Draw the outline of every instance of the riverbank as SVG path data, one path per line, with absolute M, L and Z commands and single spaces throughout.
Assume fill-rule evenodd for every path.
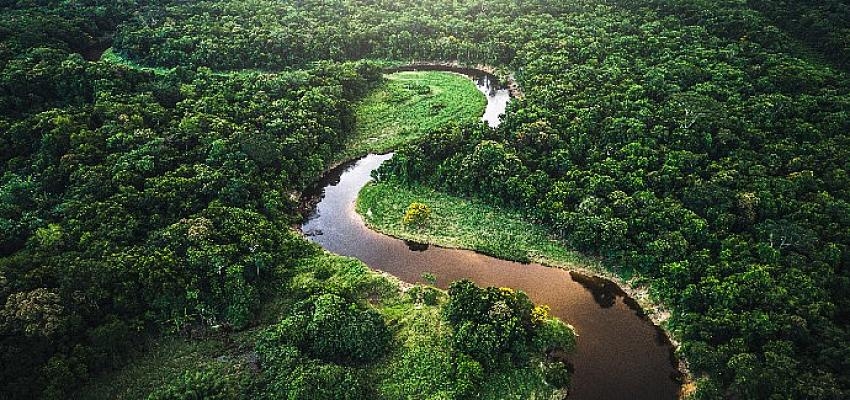
M 667 333 L 643 314 L 650 313 L 653 318 L 663 315 L 648 301 L 648 291 L 638 292 L 636 283 L 614 276 L 592 260 L 564 250 L 565 246 L 553 247 L 551 237 L 543 232 L 537 236 L 545 239 L 533 244 L 531 253 L 512 250 L 532 225 L 515 227 L 512 231 L 518 234 L 493 245 L 493 240 L 479 241 L 477 246 L 448 245 L 454 248 L 421 246 L 370 230 L 355 213 L 353 206 L 361 189 L 370 181 L 370 173 L 392 155 L 377 156 L 373 154 L 330 171 L 320 182 L 319 203 L 312 207 L 309 219 L 301 228 L 306 236 L 331 252 L 358 258 L 374 269 L 386 272 L 406 282 L 426 282 L 422 276 L 433 276 L 437 286 L 445 288 L 453 280 L 470 279 L 481 285 L 517 288 L 526 292 L 536 301 L 552 306 L 553 314 L 576 326 L 580 334 L 593 339 L 579 341 L 577 352 L 571 360 L 576 369 L 573 394 L 577 398 L 594 398 L 604 394 L 618 398 L 658 398 L 660 393 L 668 393 L 672 398 L 682 390 L 681 380 L 674 378 L 682 375 Z M 497 101 L 490 90 L 484 119 L 492 126 L 498 125 L 506 103 Z M 477 228 L 467 233 L 470 237 L 481 236 L 486 230 Z M 505 221 L 501 222 L 489 231 L 504 231 Z M 506 260 L 536 261 L 531 265 Z M 406 113 L 393 107 L 390 112 L 397 114 Z M 456 249 L 473 247 L 477 252 Z M 515 216 L 514 221 L 523 221 L 522 216 Z M 462 210 L 450 214 L 464 215 Z M 597 374 L 601 367 L 606 374 Z
M 509 211 L 500 210 L 474 199 L 464 199 L 439 192 L 424 186 L 402 186 L 391 182 L 369 183 L 362 189 L 356 203 L 356 211 L 361 215 L 368 226 L 388 235 L 402 239 L 437 245 L 449 248 L 464 248 L 502 259 L 526 263 L 535 262 L 564 266 L 595 263 L 596 262 L 568 249 L 541 227 L 523 221 L 520 215 Z M 401 218 L 407 206 L 414 201 L 423 202 L 430 207 L 431 213 L 427 224 L 421 227 L 409 227 L 404 225 Z
M 351 165 L 359 158 L 370 153 L 382 154 L 417 141 L 427 132 L 450 123 L 476 122 L 486 109 L 487 99 L 479 88 L 472 84 L 470 77 L 459 74 L 433 71 L 386 73 L 385 80 L 354 105 L 357 118 L 353 134 L 347 141 L 345 148 L 312 187 L 292 196 L 299 199 L 299 214 L 305 217 L 321 198 L 321 189 L 329 183 L 326 178 L 331 171 Z
M 663 330 L 673 346 L 678 349 L 680 344 L 665 327 L 670 314 L 669 310 L 650 296 L 648 287 L 641 277 L 626 269 L 613 270 L 605 266 L 599 261 L 569 250 L 566 245 L 541 227 L 528 222 L 518 213 L 492 206 L 475 199 L 467 199 L 439 192 L 427 187 L 415 185 L 405 186 L 390 182 L 373 183 L 364 186 L 357 199 L 355 209 L 369 228 L 386 235 L 409 241 L 448 248 L 471 250 L 502 259 L 521 262 L 534 262 L 545 266 L 577 272 L 590 277 L 600 277 L 610 280 L 620 287 L 625 295 L 634 300 L 640 311 L 656 326 Z M 402 222 L 402 217 L 408 205 L 413 202 L 422 202 L 430 207 L 431 213 L 427 224 L 420 227 L 406 227 Z M 686 361 L 677 358 L 678 368 L 685 378 L 684 390 L 691 377 Z
M 503 87 L 508 90 L 512 98 L 522 98 L 524 95 L 519 84 L 516 81 L 513 72 L 505 69 L 483 64 L 462 64 L 455 61 L 436 61 L 414 60 L 406 64 L 395 65 L 384 69 L 388 73 L 407 71 L 435 71 L 454 72 L 469 76 L 487 75 L 493 79 L 498 87 Z

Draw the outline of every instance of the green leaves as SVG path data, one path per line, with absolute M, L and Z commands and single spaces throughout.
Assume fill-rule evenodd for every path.
M 241 398 L 238 393 L 235 386 L 235 382 L 229 381 L 226 376 L 222 377 L 219 372 L 212 368 L 187 371 L 175 381 L 166 383 L 165 385 L 151 393 L 146 400 L 199 400 L 203 399 L 216 400 L 234 399 Z
M 7 333 L 35 337 L 52 338 L 61 333 L 68 327 L 69 315 L 57 291 L 44 288 L 38 288 L 31 291 L 14 293 L 10 294 L 6 300 L 4 307 L 0 311 L 0 328 Z
M 451 339 L 453 349 L 480 363 L 486 371 L 499 370 L 527 362 L 533 356 L 554 350 L 571 351 L 575 344 L 575 335 L 571 327 L 556 319 L 549 318 L 542 308 L 534 306 L 525 293 L 507 288 L 479 288 L 466 279 L 452 283 L 449 289 L 449 302 L 443 306 L 443 315 L 453 328 Z
M 370 363 L 383 356 L 388 346 L 390 335 L 381 315 L 370 309 L 361 310 L 357 305 L 350 303 L 337 295 L 320 295 L 314 302 L 312 316 L 306 327 L 310 352 L 317 357 L 327 360 L 356 363 Z
M 427 224 L 431 214 L 431 210 L 428 205 L 420 202 L 413 202 L 406 209 L 402 219 L 402 223 L 404 226 L 421 227 Z
M 264 371 L 263 378 L 268 386 L 264 393 L 267 399 L 356 399 L 374 397 L 374 388 L 364 369 L 388 353 L 391 336 L 382 315 L 371 308 L 364 308 L 355 303 L 334 294 L 322 294 L 296 305 L 291 315 L 264 331 L 256 347 Z

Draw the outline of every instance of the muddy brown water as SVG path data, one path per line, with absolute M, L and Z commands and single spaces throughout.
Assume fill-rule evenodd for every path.
M 467 278 L 482 286 L 509 287 L 525 291 L 535 303 L 550 305 L 552 314 L 573 325 L 578 333 L 577 349 L 567 357 L 574 371 L 568 399 L 677 399 L 681 385 L 672 346 L 664 332 L 649 321 L 636 304 L 615 284 L 608 280 L 535 264 L 524 264 L 502 260 L 465 250 L 451 249 L 408 242 L 375 232 L 366 227 L 360 215 L 355 212 L 354 206 L 359 190 L 371 180 L 371 172 L 393 156 L 372 154 L 333 170 L 320 182 L 321 198 L 302 229 L 306 237 L 333 253 L 358 258 L 374 269 L 386 272 L 410 283 L 423 283 L 422 274 L 428 272 L 437 277 L 437 287 L 446 288 L 452 281 Z M 475 82 L 488 98 L 488 109 L 482 119 L 495 127 L 508 100 L 507 90 L 489 87 L 491 80 L 478 78 Z

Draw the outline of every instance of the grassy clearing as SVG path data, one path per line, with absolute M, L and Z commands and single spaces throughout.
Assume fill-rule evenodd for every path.
M 84 400 L 128 399 L 144 399 L 154 390 L 172 382 L 187 371 L 212 370 L 223 377 L 235 380 L 251 380 L 247 356 L 247 350 L 239 348 L 247 342 L 247 336 L 253 336 L 254 331 L 232 338 L 233 342 L 226 343 L 219 338 L 192 340 L 175 337 L 167 337 L 152 343 L 152 347 L 142 354 L 135 357 L 124 368 L 96 377 L 74 397 Z
M 553 266 L 568 267 L 594 265 L 593 261 L 567 249 L 560 241 L 556 240 L 542 227 L 526 222 L 520 214 L 488 205 L 478 200 L 461 198 L 436 191 L 423 186 L 403 186 L 390 182 L 370 183 L 361 191 L 355 207 L 370 227 L 391 236 L 448 247 L 470 249 L 499 258 L 523 262 L 531 261 Z M 401 221 L 406 209 L 412 202 L 420 202 L 430 206 L 431 212 L 428 223 L 418 227 L 405 226 Z
M 343 158 L 348 159 L 371 152 L 376 153 L 383 153 L 415 141 L 428 131 L 455 122 L 473 122 L 479 120 L 486 106 L 486 99 L 468 77 L 454 73 L 431 71 L 401 72 L 387 75 L 385 81 L 356 105 L 357 122 L 354 134 Z

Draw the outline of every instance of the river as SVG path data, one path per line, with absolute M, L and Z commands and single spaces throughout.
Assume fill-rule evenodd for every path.
M 672 346 L 664 331 L 652 324 L 635 303 L 614 283 L 604 279 L 535 264 L 524 264 L 502 260 L 465 250 L 450 249 L 407 242 L 375 232 L 366 227 L 360 215 L 355 212 L 354 205 L 360 189 L 371 180 L 371 173 L 393 155 L 370 155 L 332 170 L 320 181 L 321 199 L 302 228 L 306 237 L 333 253 L 358 258 L 374 269 L 386 272 L 410 283 L 423 282 L 421 274 L 428 272 L 437 277 L 437 287 L 446 288 L 452 281 L 467 278 L 482 286 L 510 287 L 525 291 L 535 303 L 550 305 L 552 314 L 573 325 L 578 333 L 577 348 L 568 358 L 573 370 L 569 399 L 629 399 L 633 400 L 676 399 L 680 391 L 679 373 Z M 472 79 L 489 100 L 482 120 L 492 127 L 497 126 L 510 98 L 507 90 L 496 87 L 489 76 L 481 76 Z

